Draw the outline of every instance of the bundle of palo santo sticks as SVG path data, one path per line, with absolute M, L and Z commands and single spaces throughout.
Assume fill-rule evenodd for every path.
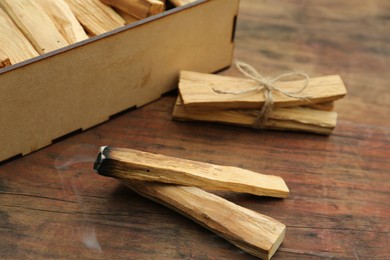
M 168 4 L 173 7 L 187 4 L 196 0 L 99 0 L 0 0 L 0 69 L 60 48 L 118 28 L 125 25 L 165 11 Z
M 279 198 L 286 198 L 290 192 L 282 177 L 266 175 L 234 167 L 222 166 L 172 157 L 129 149 L 108 147 L 101 147 L 94 166 L 94 170 L 101 175 L 116 178 L 122 182 L 140 195 L 164 205 L 193 220 L 232 243 L 244 251 L 263 259 L 270 259 L 274 254 L 284 239 L 286 226 L 277 220 L 235 204 L 221 197 L 203 190 L 221 190 L 248 193 L 261 196 L 269 196 Z
M 186 71 L 180 72 L 179 95 L 173 113 L 173 119 L 185 121 L 206 121 L 238 125 L 257 128 L 311 132 L 326 135 L 331 134 L 337 123 L 337 113 L 333 111 L 335 101 L 345 96 L 347 92 L 340 75 L 335 75 L 288 81 L 270 80 L 264 83 L 257 72 L 250 66 L 249 71 L 249 78 L 230 77 Z M 259 125 L 258 121 L 262 119 L 260 115 L 267 99 L 271 98 L 271 109 L 267 115 L 267 119 Z M 268 84 L 275 89 L 265 90 L 263 84 Z M 267 97 L 266 90 L 271 97 Z M 300 91 L 299 95 L 289 93 L 296 93 Z

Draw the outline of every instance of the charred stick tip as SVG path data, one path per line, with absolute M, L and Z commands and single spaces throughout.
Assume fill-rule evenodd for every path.
M 107 146 L 102 146 L 100 149 L 96 159 L 93 167 L 95 172 L 102 175 L 106 175 L 104 171 L 102 171 L 101 167 L 105 159 L 107 159 L 107 154 L 109 151 L 109 147 Z

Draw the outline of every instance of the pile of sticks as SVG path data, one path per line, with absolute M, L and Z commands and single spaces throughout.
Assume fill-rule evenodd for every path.
M 174 7 L 184 5 L 196 0 L 170 0 L 170 3 L 163 0 L 0 0 L 0 69 L 66 46 L 115 29 L 125 25 L 165 11 L 168 3 Z
M 179 89 L 180 93 L 173 112 L 173 119 L 185 121 L 203 121 L 223 123 L 251 127 L 255 126 L 260 111 L 265 102 L 264 90 L 248 92 L 244 90 L 256 88 L 260 83 L 255 80 L 247 78 L 231 77 L 186 71 L 182 71 L 180 75 Z M 275 91 L 273 93 L 273 108 L 261 128 L 283 130 L 301 131 L 327 135 L 331 134 L 337 123 L 337 113 L 333 111 L 335 101 L 345 96 L 347 92 L 340 75 L 333 75 L 308 79 L 306 88 L 300 94 L 303 98 L 294 98 Z M 275 83 L 280 88 L 293 93 L 301 88 L 304 80 L 295 80 L 293 81 L 282 81 Z
M 207 163 L 188 160 L 124 148 L 102 147 L 97 157 L 94 167 L 95 171 L 101 175 L 116 178 L 139 194 L 145 197 L 162 204 L 193 220 L 229 241 L 244 251 L 263 259 L 270 259 L 283 241 L 286 228 L 284 224 L 272 218 L 235 204 L 221 197 L 204 190 L 221 190 L 233 192 L 242 192 L 262 196 L 267 196 L 279 198 L 286 198 L 290 192 L 283 179 L 278 176 L 266 175 L 235 167 L 215 165 Z

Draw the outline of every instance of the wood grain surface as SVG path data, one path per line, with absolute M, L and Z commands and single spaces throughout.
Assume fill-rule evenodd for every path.
M 216 164 L 234 166 L 283 177 L 290 189 L 290 196 L 286 199 L 275 199 L 223 192 L 217 194 L 237 204 L 276 219 L 287 226 L 285 240 L 272 259 L 390 259 L 390 253 L 390 108 L 389 75 L 390 59 L 390 2 L 386 0 L 359 1 L 349 0 L 288 1 L 242 0 L 237 28 L 235 57 L 251 64 L 263 73 L 272 75 L 292 70 L 304 71 L 313 76 L 340 74 L 348 89 L 348 97 L 335 103 L 335 108 L 339 115 L 338 124 L 333 134 L 327 137 L 312 134 L 271 131 L 257 131 L 245 128 L 204 123 L 172 122 L 171 115 L 177 92 L 166 96 L 160 100 L 136 110 L 126 112 L 108 122 L 0 167 L 0 259 L 72 258 L 90 259 L 255 259 L 228 242 L 169 209 L 141 197 L 118 182 L 93 173 L 93 162 L 101 145 L 125 147 Z M 240 76 L 238 72 L 232 67 L 221 75 Z

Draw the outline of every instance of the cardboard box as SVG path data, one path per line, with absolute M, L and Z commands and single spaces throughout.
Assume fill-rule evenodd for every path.
M 163 94 L 177 87 L 177 83 L 180 69 L 211 73 L 229 66 L 232 60 L 234 32 L 239 0 L 200 0 L 191 4 L 170 10 L 158 15 L 128 25 L 113 31 L 0 70 L 0 144 L 0 161 L 27 154 L 50 144 L 56 139 L 73 132 L 88 129 L 109 119 L 112 115 L 132 107 L 138 107 L 159 98 Z

